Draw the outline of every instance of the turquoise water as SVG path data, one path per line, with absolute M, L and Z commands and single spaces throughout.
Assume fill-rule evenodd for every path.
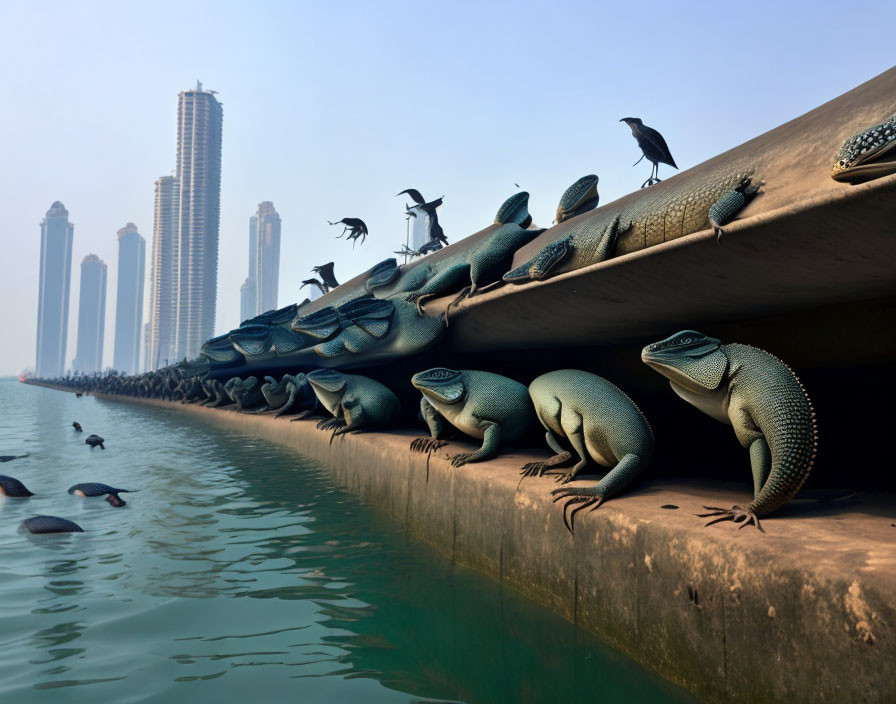
M 406 538 L 400 528 L 373 513 L 332 484 L 326 471 L 288 450 L 229 433 L 173 411 L 74 395 L 0 380 L 0 454 L 32 454 L 0 466 L 0 473 L 15 476 L 37 495 L 29 499 L 0 499 L 0 702 L 405 702 L 428 701 L 499 702 L 693 702 L 694 698 L 495 581 L 454 565 Z M 68 536 L 34 536 L 18 533 L 20 520 L 40 512 L 76 520 L 87 532 Z M 70 484 L 95 480 L 140 492 L 123 495 L 129 506 L 116 510 L 101 499 L 79 499 L 65 493 Z M 93 431 L 107 439 L 106 450 L 91 450 L 82 440 Z M 84 435 L 71 430 L 72 420 L 82 423 Z

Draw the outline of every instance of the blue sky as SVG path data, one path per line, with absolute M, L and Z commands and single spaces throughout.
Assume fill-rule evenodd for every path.
M 105 364 L 112 363 L 117 247 L 116 230 L 135 221 L 151 248 L 153 181 L 174 168 L 176 94 L 201 82 L 218 93 L 225 108 L 217 327 L 220 333 L 239 323 L 239 287 L 247 275 L 248 219 L 261 200 L 272 200 L 283 218 L 280 306 L 299 298 L 298 287 L 313 265 L 335 260 L 337 278 L 346 279 L 388 256 L 404 241 L 403 200 L 392 195 L 411 186 L 430 198 L 446 195 L 439 217 L 451 242 L 486 226 L 516 183 L 531 193 L 531 210 L 538 224 L 549 224 L 562 190 L 585 173 L 598 173 L 603 204 L 640 186 L 650 165 L 631 166 L 640 154 L 621 116 L 637 116 L 662 131 L 679 166 L 685 169 L 799 115 L 891 67 L 896 2 L 811 3 L 379 2 L 16 2 L 0 2 L 0 239 L 0 277 L 1 373 L 16 373 L 34 364 L 41 218 L 54 200 L 64 201 L 75 227 L 68 361 L 75 354 L 79 264 L 87 253 L 97 253 L 109 266 Z M 365 218 L 372 235 L 355 251 L 325 222 L 346 216 Z

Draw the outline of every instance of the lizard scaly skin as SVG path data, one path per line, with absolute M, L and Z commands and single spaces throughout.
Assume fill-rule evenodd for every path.
M 706 525 L 722 520 L 732 520 L 745 526 L 752 522 L 761 530 L 758 518 L 773 512 L 792 499 L 803 485 L 814 463 L 817 449 L 817 435 L 814 410 L 802 384 L 786 364 L 765 351 L 744 344 L 726 344 L 697 332 L 686 330 L 644 348 L 641 360 L 669 379 L 673 390 L 682 398 L 717 420 L 732 426 L 741 445 L 749 450 L 754 482 L 754 498 L 746 508 L 720 509 L 708 506 L 713 512 L 703 516 L 722 516 Z
M 576 479 L 579 472 L 592 463 L 610 469 L 596 485 L 563 487 L 554 491 L 555 500 L 571 499 L 564 507 L 564 521 L 572 532 L 575 513 L 585 508 L 597 509 L 605 500 L 624 492 L 649 463 L 654 447 L 653 432 L 644 415 L 631 399 L 617 387 L 602 377 L 581 370 L 565 369 L 551 372 L 538 377 L 529 385 L 529 393 L 540 421 L 546 430 L 546 442 L 557 454 L 546 462 L 530 463 L 523 467 L 523 476 L 544 475 L 547 468 L 561 464 L 573 456 L 565 447 L 571 447 L 579 461 L 570 471 L 547 470 L 550 474 L 561 474 L 563 483 Z M 566 508 L 578 504 L 566 522 Z
M 391 425 L 400 416 L 400 403 L 394 393 L 381 383 L 363 376 L 346 374 L 330 369 L 320 369 L 306 374 L 305 378 L 312 388 L 318 400 L 335 417 L 318 423 L 318 429 L 332 430 L 331 442 L 336 435 L 362 430 L 370 430 Z
M 435 368 L 414 375 L 410 383 L 423 394 L 424 399 L 438 414 L 433 414 L 424 409 L 424 417 L 434 439 L 438 439 L 442 427 L 438 415 L 466 434 L 484 441 L 476 452 L 459 454 L 452 457 L 452 466 L 459 467 L 470 462 L 484 461 L 496 455 L 502 442 L 516 440 L 524 436 L 535 424 L 536 419 L 526 386 L 511 379 L 489 372 Z
M 636 198 L 616 208 L 611 204 L 601 209 L 566 220 L 550 230 L 558 236 L 529 261 L 504 275 L 503 280 L 509 283 L 519 284 L 579 269 L 612 257 L 624 238 L 626 250 L 633 251 L 709 228 L 709 210 L 717 200 L 728 194 L 752 174 L 753 168 L 732 168 L 714 172 L 699 180 L 689 179 L 671 181 L 645 191 Z

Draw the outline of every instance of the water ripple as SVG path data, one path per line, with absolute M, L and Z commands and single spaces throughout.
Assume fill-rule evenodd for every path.
M 334 487 L 321 468 L 276 446 L 219 429 L 205 421 L 164 409 L 100 400 L 0 380 L 0 407 L 18 409 L 0 418 L 0 454 L 32 454 L 3 467 L 37 494 L 29 499 L 0 499 L 0 548 L 4 557 L 0 588 L 0 702 L 246 702 L 263 695 L 265 701 L 464 702 L 588 701 L 599 691 L 603 702 L 692 701 L 683 693 L 491 580 L 455 567 L 406 539 L 404 534 Z M 86 533 L 67 536 L 34 536 L 17 532 L 21 520 L 37 513 L 64 516 L 81 524 Z M 102 500 L 68 496 L 67 487 L 87 480 L 137 489 L 124 508 L 114 510 Z M 72 420 L 108 439 L 105 451 L 91 450 L 71 427 Z

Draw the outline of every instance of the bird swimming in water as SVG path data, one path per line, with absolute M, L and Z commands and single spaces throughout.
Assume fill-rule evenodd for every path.
M 31 453 L 27 453 L 21 456 L 9 455 L 4 455 L 0 456 L 0 463 L 4 463 L 18 459 L 28 457 Z
M 643 124 L 640 118 L 625 117 L 620 120 L 630 127 L 633 135 L 642 151 L 642 156 L 633 166 L 640 162 L 645 157 L 654 164 L 650 177 L 642 184 L 641 188 L 652 185 L 661 181 L 658 176 L 658 164 L 662 163 L 678 168 L 662 135 L 656 130 Z
M 96 434 L 92 434 L 86 438 L 85 443 L 92 447 L 92 448 L 98 446 L 104 450 L 104 439 Z
M 21 527 L 33 534 L 67 533 L 70 532 L 84 532 L 80 526 L 72 521 L 54 516 L 43 515 L 39 515 L 24 520 Z
M 21 498 L 35 495 L 27 489 L 22 482 L 12 477 L 4 475 L 0 475 L 0 495 L 10 497 Z
M 323 285 L 325 293 L 339 286 L 339 283 L 336 279 L 334 273 L 334 262 L 330 262 L 323 265 L 313 267 L 312 271 L 320 275 L 321 281 Z
M 80 424 L 76 421 L 71 424 L 76 432 L 82 432 L 82 428 Z
M 106 500 L 112 505 L 116 507 L 126 506 L 126 502 L 118 495 L 121 493 L 132 493 L 136 490 L 127 490 L 115 488 L 105 484 L 99 483 L 91 482 L 89 483 L 80 483 L 73 486 L 68 489 L 69 494 L 81 497 L 90 497 L 107 496 Z

